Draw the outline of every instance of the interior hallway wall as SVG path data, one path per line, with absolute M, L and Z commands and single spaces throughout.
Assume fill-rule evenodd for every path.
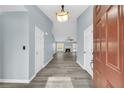
M 1 36 L 2 36 L 0 44 L 1 48 L 1 52 L 0 52 L 2 60 L 1 61 L 1 70 L 0 79 L 6 79 L 23 80 L 27 80 L 28 78 L 28 65 L 29 59 L 28 52 L 28 19 L 27 12 L 5 12 L 7 13 L 2 13 L 0 18 L 2 18 L 0 25 L 2 28 L 1 30 L 0 28 Z M 23 50 L 23 45 L 27 46 L 26 47 L 26 50 Z
M 2 73 L 2 68 L 1 70 L 2 66 L 2 18 L 3 20 L 1 13 L 0 16 L 0 77 Z
M 0 16 L 0 79 L 7 79 L 22 80 L 22 82 L 26 80 L 30 80 L 35 74 L 35 26 L 39 27 L 45 34 L 44 49 L 45 56 L 44 65 L 48 64 L 49 60 L 53 57 L 54 50 L 53 49 L 53 43 L 55 43 L 55 41 L 51 31 L 53 26 L 53 24 L 51 20 L 36 6 L 25 6 L 26 11 L 18 11 L 12 6 L 14 8 L 12 8 L 13 10 L 2 12 Z M 26 50 L 25 52 L 22 48 L 24 44 L 26 46 Z M 15 8 L 20 7 L 24 7 L 22 6 L 16 6 Z M 6 10 L 8 10 L 7 8 Z M 14 10 L 16 11 L 13 11 Z M 3 28 L 5 29 L 2 29 Z
M 48 64 L 49 60 L 53 57 L 54 52 L 53 48 L 53 44 L 55 41 L 51 31 L 53 27 L 53 23 L 52 22 L 37 6 L 26 6 L 24 7 L 28 10 L 29 20 L 30 21 L 29 24 L 30 24 L 29 29 L 29 47 L 30 45 L 29 56 L 30 54 L 29 60 L 30 64 L 29 62 L 29 78 L 31 78 L 35 73 L 35 25 L 41 29 L 42 32 L 43 30 L 45 34 L 44 38 L 45 36 L 44 41 L 44 55 L 45 53 L 44 58 L 45 56 L 44 61 L 44 65 Z
M 77 20 L 77 47 L 78 45 L 77 52 L 77 62 L 81 65 L 82 65 L 83 68 L 84 59 L 83 55 L 84 45 L 84 41 L 83 37 L 84 39 L 83 34 L 84 32 L 83 31 L 92 24 L 93 24 L 93 6 L 89 6 L 79 17 Z

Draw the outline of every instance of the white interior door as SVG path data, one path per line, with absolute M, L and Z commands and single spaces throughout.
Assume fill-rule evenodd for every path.
M 44 63 L 43 65 L 44 59 L 44 32 L 42 31 L 37 27 L 35 27 L 35 73 L 39 72 L 43 67 Z
M 88 73 L 92 76 L 93 76 L 93 70 L 92 72 L 93 64 L 92 66 L 93 54 L 92 56 L 93 48 L 93 27 L 91 24 L 84 32 L 84 69 L 86 69 Z

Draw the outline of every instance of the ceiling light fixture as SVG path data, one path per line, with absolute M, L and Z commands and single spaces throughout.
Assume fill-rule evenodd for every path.
M 60 22 L 64 22 L 68 21 L 69 17 L 69 12 L 65 11 L 64 9 L 64 5 L 62 5 L 61 8 L 61 12 L 57 12 L 56 15 L 58 21 Z

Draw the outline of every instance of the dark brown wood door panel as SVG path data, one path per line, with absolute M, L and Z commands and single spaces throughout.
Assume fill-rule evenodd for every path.
M 107 46 L 108 44 L 107 49 L 107 60 L 106 64 L 111 67 L 117 69 L 119 69 L 119 50 L 118 52 L 119 44 L 119 19 L 118 10 L 118 6 L 113 6 L 110 8 L 109 9 L 106 13 L 107 13 L 107 19 L 106 17 L 107 21 Z
M 101 6 L 95 6 L 94 9 L 94 29 L 93 33 L 94 49 L 93 53 L 94 63 L 94 70 L 93 68 L 94 75 L 93 73 L 94 77 L 93 76 L 94 85 L 97 87 L 124 87 L 124 60 L 124 49 L 123 51 L 124 45 L 124 24 L 124 11 L 123 6 L 105 6 L 99 5 Z

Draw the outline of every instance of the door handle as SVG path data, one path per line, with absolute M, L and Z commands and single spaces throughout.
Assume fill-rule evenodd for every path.
M 94 55 L 95 54 L 93 50 L 92 55 Z

